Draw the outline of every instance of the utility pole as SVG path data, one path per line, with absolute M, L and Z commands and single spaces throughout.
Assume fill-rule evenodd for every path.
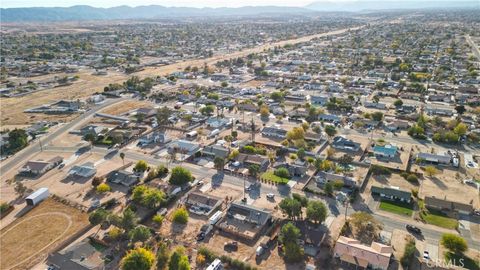
M 41 152 L 43 152 L 43 148 L 41 138 L 39 138 L 39 143 Z

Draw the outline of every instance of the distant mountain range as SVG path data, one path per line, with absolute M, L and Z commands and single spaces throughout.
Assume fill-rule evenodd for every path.
M 372 1 L 367 0 L 363 1 L 320 1 L 314 2 L 304 7 L 316 11 L 345 11 L 354 12 L 367 10 L 410 9 L 417 9 L 462 8 L 476 8 L 480 10 L 480 1 L 476 0 L 472 1 L 453 1 L 455 0 L 447 1 L 442 1 L 422 0 L 418 1 L 410 0 L 403 1 L 403 0 L 390 1 L 386 0 L 382 1 Z
M 131 7 L 127 6 L 121 6 L 109 8 L 99 8 L 81 5 L 69 7 L 41 7 L 19 8 L 0 8 L 1 22 L 56 21 L 108 20 L 139 19 L 176 18 L 202 16 L 206 17 L 211 16 L 242 16 L 266 14 L 307 14 L 322 11 L 342 11 L 353 12 L 367 10 L 404 9 L 445 8 L 480 8 L 479 0 L 467 1 L 409 1 L 396 0 L 392 1 L 367 1 L 347 1 L 337 2 L 325 1 L 315 2 L 304 7 L 259 6 L 250 6 L 235 8 L 201 8 L 179 7 L 167 7 L 156 5 Z

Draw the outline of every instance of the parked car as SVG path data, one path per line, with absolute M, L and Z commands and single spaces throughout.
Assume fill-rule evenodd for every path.
M 411 225 L 406 225 L 407 232 L 408 231 L 412 233 L 418 234 L 422 234 L 422 233 L 421 229 L 415 226 Z
M 425 260 L 429 260 L 430 259 L 429 252 L 428 251 L 424 251 L 423 253 L 423 257 Z
M 275 196 L 273 193 L 268 193 L 266 196 L 267 198 L 273 200 Z

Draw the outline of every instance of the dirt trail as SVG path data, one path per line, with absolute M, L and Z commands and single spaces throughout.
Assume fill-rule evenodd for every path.
M 232 58 L 242 57 L 252 53 L 257 53 L 276 46 L 283 46 L 287 44 L 295 44 L 309 41 L 313 39 L 333 35 L 341 34 L 351 30 L 355 30 L 363 27 L 364 26 L 343 29 L 287 40 L 266 44 L 256 47 L 242 50 L 234 53 L 214 56 L 206 59 L 189 60 L 168 65 L 155 67 L 147 67 L 143 70 L 130 75 L 117 73 L 110 73 L 106 76 L 95 76 L 91 74 L 92 70 L 86 70 L 78 72 L 80 79 L 72 85 L 68 86 L 55 88 L 34 93 L 22 97 L 10 98 L 0 98 L 0 119 L 1 125 L 14 125 L 29 124 L 41 120 L 54 120 L 55 116 L 51 116 L 39 114 L 33 115 L 22 112 L 26 109 L 50 103 L 60 99 L 81 99 L 87 97 L 96 92 L 102 92 L 104 87 L 110 83 L 121 83 L 133 75 L 142 77 L 164 75 L 178 70 L 182 70 L 189 66 L 195 66 L 202 67 L 205 63 L 211 65 L 219 61 Z

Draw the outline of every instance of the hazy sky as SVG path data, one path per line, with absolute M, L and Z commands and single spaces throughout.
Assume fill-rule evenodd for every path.
M 98 7 L 109 7 L 123 5 L 133 6 L 146 5 L 180 6 L 197 7 L 235 7 L 252 5 L 251 6 L 267 5 L 286 6 L 303 6 L 315 1 L 316 0 L 0 0 L 0 4 L 2 8 L 21 7 L 28 7 L 39 6 L 46 7 L 61 6 L 63 7 L 75 5 L 88 5 Z M 333 2 L 340 2 L 346 0 L 329 0 Z

